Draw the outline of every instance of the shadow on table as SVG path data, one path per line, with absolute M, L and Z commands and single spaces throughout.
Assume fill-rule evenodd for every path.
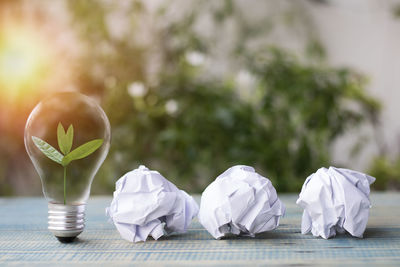
M 255 237 L 245 236 L 228 235 L 220 239 L 223 240 L 243 240 L 272 239 L 293 239 L 293 235 L 299 235 L 299 238 L 302 238 L 300 233 L 300 229 L 296 229 L 288 231 L 287 230 L 283 231 L 278 228 L 278 229 L 257 234 Z M 206 229 L 190 229 L 187 233 L 175 234 L 168 236 L 163 236 L 159 238 L 160 242 L 162 240 L 215 240 L 212 235 L 208 233 Z
M 297 242 L 294 240 L 303 239 L 317 239 L 312 234 L 302 235 L 299 229 L 282 230 L 278 229 L 257 234 L 255 237 L 245 236 L 241 236 L 229 235 L 220 239 L 223 240 L 261 240 L 265 239 L 276 240 L 280 240 L 286 242 Z M 216 240 L 204 229 L 190 229 L 188 232 L 179 234 L 173 234 L 169 236 L 162 236 L 158 241 L 179 240 Z M 373 238 L 398 238 L 400 235 L 400 228 L 367 228 L 364 234 L 364 239 Z M 352 237 L 348 232 L 343 234 L 339 234 L 331 239 L 328 240 L 351 239 L 359 239 L 354 237 Z M 317 237 L 318 240 L 323 238 Z
M 367 228 L 364 233 L 364 236 L 363 236 L 365 239 L 370 238 L 399 238 L 400 236 L 400 228 L 387 227 L 383 227 L 381 228 Z

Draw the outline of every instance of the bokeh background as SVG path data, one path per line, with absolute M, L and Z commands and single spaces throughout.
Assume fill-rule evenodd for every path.
M 41 182 L 26 153 L 23 142 L 24 125 L 31 110 L 45 96 L 56 91 L 80 91 L 99 102 L 109 117 L 112 129 L 112 140 L 110 153 L 94 181 L 92 189 L 93 194 L 111 194 L 116 180 L 126 172 L 143 164 L 158 171 L 181 188 L 191 192 L 200 192 L 225 169 L 235 164 L 253 165 L 258 172 L 270 178 L 279 192 L 298 192 L 306 177 L 320 167 L 333 165 L 367 172 L 378 179 L 372 187 L 377 190 L 400 190 L 400 123 L 398 102 L 400 98 L 400 1 L 379 0 L 308 0 L 286 1 L 228 0 L 140 0 L 117 1 L 107 0 L 43 0 L 39 1 L 1 0 L 0 5 L 0 195 L 41 195 Z

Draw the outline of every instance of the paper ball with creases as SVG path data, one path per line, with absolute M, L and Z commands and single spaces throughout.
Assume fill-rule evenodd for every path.
M 370 186 L 376 179 L 363 173 L 347 169 L 331 167 L 329 169 L 321 168 L 315 173 L 309 176 L 306 180 L 296 203 L 304 209 L 302 220 L 301 233 L 305 234 L 311 231 L 314 236 L 320 236 L 325 239 L 335 236 L 338 233 L 343 233 L 346 231 L 353 236 L 361 238 L 366 228 L 369 214 L 369 210 L 371 206 L 369 198 L 370 190 Z
M 185 192 L 179 189 L 173 184 L 166 179 L 157 171 L 150 170 L 144 166 L 140 166 L 139 168 L 127 173 L 116 182 L 116 190 L 112 201 L 110 207 L 106 209 L 106 213 L 115 225 L 121 236 L 123 238 L 131 242 L 145 241 L 148 236 L 152 236 L 156 240 L 163 235 L 173 233 L 171 232 L 181 233 L 186 231 L 192 220 L 198 214 L 198 206 L 194 199 Z
M 202 194 L 199 214 L 198 217 L 200 222 L 214 238 L 218 239 L 228 234 L 254 236 L 255 234 L 275 229 L 279 224 L 280 217 L 284 215 L 285 208 L 279 199 L 275 189 L 269 180 L 255 172 L 254 168 L 242 165 L 238 165 L 230 168 L 216 178 L 216 180 L 209 185 Z

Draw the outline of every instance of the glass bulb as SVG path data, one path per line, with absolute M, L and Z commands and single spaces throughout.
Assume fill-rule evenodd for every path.
M 42 101 L 33 109 L 26 123 L 24 139 L 27 152 L 41 179 L 43 192 L 49 203 L 49 230 L 62 242 L 70 242 L 83 231 L 85 206 L 89 197 L 91 185 L 94 177 L 107 155 L 110 144 L 110 126 L 107 116 L 98 104 L 90 98 L 77 92 L 62 92 L 53 94 Z

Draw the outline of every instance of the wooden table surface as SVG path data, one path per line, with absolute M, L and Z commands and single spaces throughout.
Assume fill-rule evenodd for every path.
M 368 226 L 363 239 L 354 238 L 348 235 L 341 235 L 328 240 L 300 234 L 301 210 L 295 203 L 297 195 L 291 194 L 279 194 L 287 209 L 286 216 L 282 218 L 280 226 L 275 230 L 257 235 L 256 238 L 234 238 L 215 240 L 195 219 L 187 233 L 139 243 L 130 243 L 121 239 L 113 224 L 109 223 L 104 211 L 111 201 L 111 197 L 91 197 L 87 207 L 86 228 L 76 242 L 68 244 L 59 243 L 47 229 L 47 203 L 44 198 L 0 198 L 0 266 L 14 265 L 31 266 L 61 266 L 68 265 L 81 266 L 121 266 L 144 265 L 159 266 L 242 265 L 246 266 L 269 265 L 313 265 L 317 266 L 328 265 L 387 265 L 400 266 L 400 193 L 377 193 L 373 192 L 371 196 L 372 206 Z

